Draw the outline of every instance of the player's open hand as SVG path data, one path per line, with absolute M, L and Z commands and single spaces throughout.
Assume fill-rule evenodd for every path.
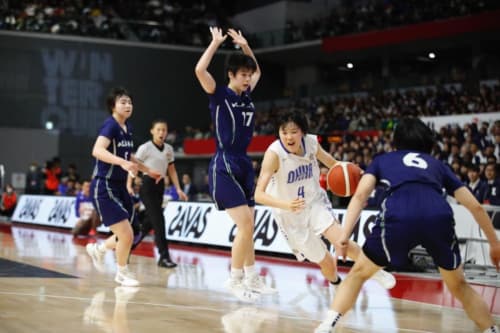
M 163 180 L 163 175 L 160 173 L 154 170 L 149 169 L 147 173 L 149 177 L 155 179 L 155 184 L 157 184 L 161 181 Z
M 235 29 L 229 29 L 228 31 L 228 35 L 233 39 L 233 43 L 242 47 L 249 44 L 248 43 L 247 40 L 244 38 L 240 30 L 236 31 Z
M 305 207 L 305 199 L 301 198 L 297 198 L 288 203 L 288 210 L 289 210 L 293 212 L 298 212 L 302 211 Z
M 179 194 L 179 199 L 184 200 L 182 201 L 187 201 L 188 199 L 187 195 L 182 191 L 184 190 L 179 189 L 178 191 L 177 189 L 178 196 Z
M 209 28 L 212 36 L 212 40 L 218 44 L 222 44 L 226 39 L 227 37 L 228 36 L 223 34 L 222 29 L 221 29 L 217 27 L 211 27 Z

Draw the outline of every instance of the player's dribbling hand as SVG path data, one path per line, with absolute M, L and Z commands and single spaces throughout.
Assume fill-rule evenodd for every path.
M 240 46 L 241 47 L 247 45 L 248 45 L 248 43 L 246 39 L 243 36 L 240 30 L 236 31 L 235 29 L 229 29 L 228 31 L 228 35 L 233 39 L 233 43 Z
M 209 29 L 211 33 L 213 41 L 219 44 L 222 44 L 225 40 L 227 37 L 227 35 L 224 35 L 221 28 L 215 27 L 210 27 Z
M 303 210 L 305 206 L 305 199 L 301 198 L 297 198 L 290 202 L 289 201 L 288 209 L 292 211 L 293 212 L 299 212 Z
M 130 176 L 134 178 L 137 174 L 139 170 L 139 168 L 138 164 L 130 161 L 124 161 L 120 166 L 126 171 L 128 172 Z
M 347 257 L 347 251 L 349 243 L 349 239 L 343 236 L 335 242 L 335 251 L 339 259 L 340 257 L 344 263 L 345 262 Z

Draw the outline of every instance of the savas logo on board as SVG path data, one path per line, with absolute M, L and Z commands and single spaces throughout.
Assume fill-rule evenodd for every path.
M 191 233 L 194 239 L 198 239 L 202 235 L 206 228 L 207 224 L 207 215 L 211 212 L 212 208 L 211 206 L 204 207 L 200 206 L 185 206 L 179 205 L 176 214 L 172 220 L 169 225 L 168 231 L 168 235 L 174 236 L 177 233 L 179 237 L 188 237 Z
M 18 216 L 19 219 L 26 219 L 35 220 L 36 216 L 37 216 L 40 209 L 40 206 L 43 200 L 42 198 L 29 198 L 25 200 L 23 205 Z
M 68 220 L 70 216 L 71 211 L 74 207 L 75 200 L 55 200 L 55 203 L 49 214 L 48 219 L 48 223 L 59 224 L 65 224 Z
M 270 210 L 256 208 L 255 211 L 254 241 L 256 243 L 260 240 L 263 246 L 270 246 L 273 242 L 278 232 L 279 228 L 272 215 Z M 230 232 L 229 239 L 230 242 L 233 242 L 236 232 L 236 225 L 233 225 Z

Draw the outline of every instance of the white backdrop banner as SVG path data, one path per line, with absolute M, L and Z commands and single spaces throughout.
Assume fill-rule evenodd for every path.
M 16 222 L 28 223 L 40 225 L 58 227 L 72 229 L 75 225 L 78 219 L 76 215 L 75 205 L 76 197 L 75 197 L 40 195 L 22 195 L 19 200 L 12 217 L 12 220 Z M 108 232 L 110 229 L 102 225 L 96 229 L 101 232 Z
M 196 244 L 204 244 L 210 246 L 231 247 L 235 234 L 235 226 L 226 212 L 217 210 L 212 203 L 182 202 L 169 202 L 164 211 L 167 239 Z M 48 196 L 38 195 L 22 195 L 13 215 L 12 221 L 65 228 L 73 228 L 77 219 L 75 212 L 75 197 Z M 467 245 L 462 252 L 465 260 L 472 260 L 479 265 L 490 265 L 489 256 L 489 246 L 483 234 L 471 215 L 463 206 L 451 204 L 455 217 L 457 238 L 467 240 Z M 262 206 L 255 206 L 255 225 L 254 238 L 256 250 L 272 253 L 292 254 L 268 207 Z M 362 246 L 375 223 L 376 217 L 378 212 L 374 210 L 364 210 L 361 215 L 360 220 L 353 233 L 352 239 Z M 494 218 L 496 213 L 500 212 L 500 208 L 485 206 L 489 214 Z M 346 209 L 335 209 L 338 218 L 342 221 Z M 108 232 L 108 228 L 102 225 L 97 231 Z M 500 238 L 500 229 L 496 233 Z
M 12 217 L 13 221 L 58 227 L 71 228 L 75 225 L 77 218 L 75 214 L 75 197 L 50 196 L 40 195 L 22 195 L 20 198 Z
M 465 124 L 476 123 L 480 125 L 481 122 L 487 122 L 491 124 L 500 119 L 500 112 L 492 112 L 488 113 L 472 114 L 468 114 L 445 116 L 419 117 L 421 120 L 435 130 L 439 131 L 441 127 L 446 126 L 453 125 L 457 125 L 462 128 Z

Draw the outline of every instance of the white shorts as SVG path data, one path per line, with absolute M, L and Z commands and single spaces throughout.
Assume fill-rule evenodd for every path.
M 318 263 L 323 260 L 328 251 L 324 242 L 321 238 L 321 234 L 334 223 L 339 223 L 333 211 L 331 204 L 325 196 L 325 200 L 318 200 L 302 211 L 297 213 L 273 209 L 273 214 L 276 221 L 289 246 L 299 261 L 306 259 L 312 262 Z

